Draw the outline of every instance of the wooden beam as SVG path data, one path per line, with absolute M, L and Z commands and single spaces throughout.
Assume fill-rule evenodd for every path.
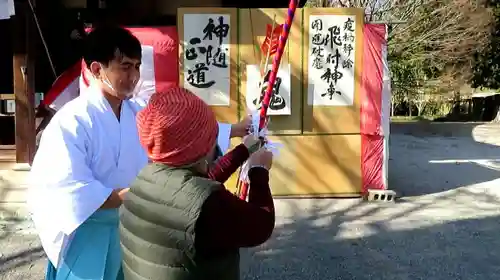
M 0 93 L 0 100 L 15 100 L 15 95 L 13 94 Z
M 406 21 L 396 20 L 394 21 L 370 21 L 367 23 L 372 24 L 383 24 L 390 25 L 405 24 L 408 22 Z
M 15 114 L 15 123 L 16 134 L 15 138 L 16 150 L 16 162 L 31 164 L 34 156 L 36 135 L 35 120 L 34 95 L 35 89 L 35 72 L 34 63 L 37 39 L 36 28 L 29 4 L 27 0 L 17 0 L 15 4 L 16 15 L 12 18 L 13 24 L 12 40 L 13 44 L 13 53 L 14 92 L 16 105 Z M 35 6 L 35 0 L 31 0 Z

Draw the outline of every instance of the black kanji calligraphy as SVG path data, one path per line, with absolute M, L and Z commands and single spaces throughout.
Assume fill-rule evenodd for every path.
M 208 45 L 207 47 L 200 47 L 199 50 L 200 53 L 205 55 L 205 62 L 206 66 L 209 66 L 211 63 L 212 59 L 212 55 L 213 47 L 212 45 Z
M 340 80 L 343 76 L 343 74 L 335 68 L 334 68 L 332 72 L 331 68 L 327 68 L 325 72 L 321 77 L 321 79 L 325 80 L 327 83 L 334 82 L 336 85 L 339 79 Z
M 219 38 L 219 45 L 222 44 L 223 39 L 227 37 L 229 32 L 229 24 L 225 23 L 224 22 L 224 18 L 225 17 L 221 16 L 218 18 L 219 24 L 215 27 L 214 31 L 215 35 Z
M 325 72 L 321 77 L 321 79 L 325 80 L 328 84 L 329 83 L 332 77 L 332 75 L 331 68 L 327 68 Z
M 343 70 L 344 69 L 349 69 L 353 68 L 354 62 L 349 58 L 347 59 L 345 59 L 342 63 Z
M 206 40 L 208 37 L 208 40 L 212 40 L 215 28 L 214 20 L 211 18 L 209 18 L 207 24 L 203 30 L 203 34 L 205 34 L 205 37 L 204 35 L 203 40 Z
M 208 45 L 205 49 L 205 47 L 200 47 L 200 53 L 201 53 L 205 55 L 205 64 L 208 66 L 212 65 L 219 68 L 226 68 L 228 67 L 226 54 L 228 50 L 226 47 L 224 50 L 220 46 L 215 49 L 212 45 Z
M 315 34 L 314 34 L 312 38 L 312 44 L 315 45 L 325 45 L 325 47 L 328 43 L 328 36 L 323 36 L 323 34 L 319 33 Z
M 187 49 L 185 53 L 185 58 L 188 60 L 195 60 L 198 56 L 198 52 L 197 52 L 195 47 L 190 47 L 192 48 Z M 190 39 L 189 43 L 191 46 L 195 46 L 202 42 L 201 41 L 199 38 L 195 37 L 191 39 Z M 202 52 L 206 49 L 203 47 L 198 47 L 200 52 Z
M 344 44 L 343 49 L 344 53 L 346 53 L 348 57 L 350 57 L 353 50 L 353 48 L 351 44 Z
M 356 31 L 354 29 L 354 20 L 351 20 L 353 19 L 349 17 L 345 23 L 344 24 L 344 31 L 348 31 L 352 32 Z
M 355 41 L 355 37 L 351 34 L 353 33 L 346 33 L 348 32 L 344 33 L 343 38 L 344 42 L 349 42 L 351 43 Z
M 323 29 L 323 23 L 321 19 L 316 19 L 312 22 L 311 27 L 312 29 L 318 32 L 318 31 L 322 31 Z
M 310 54 L 316 57 L 324 57 L 324 48 L 320 46 L 316 46 L 312 48 L 312 53 Z
M 336 85 L 337 83 L 337 81 L 343 77 L 343 74 L 339 71 L 338 70 L 340 58 L 341 57 L 338 49 L 335 49 L 334 59 L 335 61 L 334 66 L 334 70 L 332 74 L 332 78 L 334 81 Z
M 321 58 L 319 57 L 314 57 L 313 61 L 312 62 L 312 67 L 319 70 L 322 69 L 323 69 L 323 62 Z
M 328 28 L 329 33 L 327 37 L 329 41 L 330 45 L 330 49 L 331 48 L 335 47 L 333 46 L 334 44 L 337 46 L 342 46 L 342 44 L 340 32 L 341 32 L 340 27 L 336 26 L 333 26 Z
M 276 77 L 275 83 L 272 88 L 271 99 L 269 105 L 269 109 L 275 111 L 284 109 L 286 107 L 286 103 L 283 97 L 279 93 L 280 88 L 282 81 L 281 77 Z M 271 71 L 268 71 L 264 79 L 263 84 L 259 83 L 259 86 L 261 89 L 259 98 L 253 99 L 253 104 L 257 106 L 259 111 L 262 106 L 262 102 L 264 98 L 268 83 Z
M 224 50 L 219 46 L 216 51 L 213 57 L 213 65 L 220 68 L 228 68 L 227 59 L 226 53 L 228 52 L 228 49 L 226 47 Z
M 219 41 L 219 45 L 221 45 L 223 41 L 223 39 L 227 37 L 228 35 L 230 26 L 226 23 L 224 23 L 224 17 L 221 15 L 218 19 L 219 24 L 216 26 L 213 19 L 209 18 L 208 22 L 203 31 L 205 35 L 202 40 L 212 40 L 214 35 Z
M 206 82 L 206 74 L 209 70 L 209 68 L 204 64 L 206 63 L 198 63 L 196 64 L 195 65 L 195 69 L 189 69 L 188 72 L 187 82 L 194 87 L 199 88 L 206 89 L 204 88 L 209 88 L 215 84 L 214 80 Z
M 336 89 L 334 84 L 332 83 L 334 82 L 330 82 L 327 90 L 325 91 L 327 92 L 322 93 L 321 96 L 324 97 L 326 96 L 327 97 L 331 100 L 332 100 L 334 95 L 336 94 L 338 95 L 342 95 L 342 93 Z
M 327 55 L 326 62 L 328 64 L 334 64 L 336 68 L 337 66 L 338 68 L 339 61 L 341 56 L 338 50 L 339 49 L 335 49 L 335 53 L 333 54 L 331 54 L 331 53 Z

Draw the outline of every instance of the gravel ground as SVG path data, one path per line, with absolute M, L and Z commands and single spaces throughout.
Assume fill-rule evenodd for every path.
M 322 279 L 374 279 L 379 280 L 428 279 L 500 279 L 500 239 L 498 235 L 500 231 L 500 153 L 500 125 L 464 125 L 458 132 L 435 133 L 435 128 L 394 129 L 390 142 L 390 187 L 404 196 L 396 204 L 366 203 L 356 199 L 329 200 L 325 199 L 308 200 L 285 199 L 276 201 L 277 217 L 277 227 L 271 240 L 261 247 L 242 251 L 242 279 L 286 279 L 293 280 Z M 37 239 L 33 236 L 29 223 L 4 223 L 2 232 L 0 224 L 0 279 L 43 279 L 45 264 L 44 256 Z

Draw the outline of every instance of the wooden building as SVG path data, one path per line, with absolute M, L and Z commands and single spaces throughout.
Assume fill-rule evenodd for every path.
M 264 0 L 241 1 L 231 0 L 146 0 L 142 1 L 126 0 L 56 0 L 50 1 L 28 0 L 15 0 L 15 14 L 10 20 L 0 20 L 0 33 L 2 45 L 0 49 L 0 128 L 0 217 L 24 215 L 25 187 L 23 182 L 34 156 L 36 149 L 36 131 L 41 119 L 37 119 L 36 93 L 45 93 L 58 76 L 77 60 L 80 55 L 78 49 L 81 45 L 74 35 L 74 31 L 82 30 L 86 26 L 108 21 L 127 26 L 161 26 L 176 25 L 176 16 L 178 7 L 224 7 L 247 8 L 286 8 L 289 0 L 270 1 Z M 301 8 L 306 1 L 300 0 Z
M 123 0 L 59 0 L 53 1 L 15 0 L 16 15 L 12 19 L 0 21 L 0 36 L 7 39 L 3 45 L 0 55 L 0 73 L 2 77 L 0 84 L 0 99 L 2 103 L 0 119 L 0 162 L 15 162 L 19 164 L 30 164 L 35 152 L 36 125 L 35 116 L 36 99 L 34 93 L 42 93 L 48 90 L 55 78 L 76 61 L 79 55 L 77 48 L 79 44 L 74 42 L 72 31 L 84 28 L 84 24 L 89 25 L 105 21 L 110 21 L 129 26 L 175 25 L 177 9 L 181 7 L 220 7 L 257 8 L 275 8 L 287 6 L 288 0 L 272 1 L 247 1 L 243 2 L 231 0 L 184 0 L 172 1 L 150 0 L 143 1 Z M 301 1 L 303 6 L 307 1 Z

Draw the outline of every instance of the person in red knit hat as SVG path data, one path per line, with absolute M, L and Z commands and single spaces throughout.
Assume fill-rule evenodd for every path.
M 240 145 L 214 163 L 218 127 L 214 112 L 199 98 L 184 88 L 175 88 L 166 92 L 154 94 L 149 103 L 136 117 L 140 141 L 152 162 L 141 171 L 136 181 L 132 184 L 120 210 L 120 235 L 123 258 L 123 271 L 126 280 L 153 279 L 202 279 L 239 280 L 239 248 L 261 245 L 271 236 L 275 222 L 274 206 L 269 186 L 269 170 L 272 164 L 272 153 L 260 147 L 260 142 L 252 136 L 246 137 Z M 251 166 L 249 173 L 250 189 L 248 202 L 241 200 L 226 189 L 222 184 L 247 158 Z

